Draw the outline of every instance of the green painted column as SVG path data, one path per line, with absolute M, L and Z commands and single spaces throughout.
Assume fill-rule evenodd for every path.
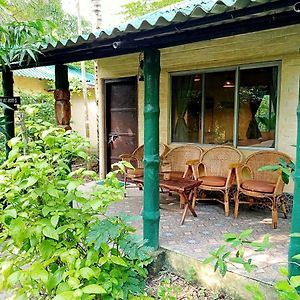
M 297 112 L 297 134 L 296 157 L 296 167 L 294 177 L 294 198 L 293 203 L 292 216 L 291 233 L 300 233 L 300 222 L 299 218 L 300 214 L 300 80 L 299 82 L 299 98 Z M 300 271 L 299 260 L 292 259 L 296 254 L 300 254 L 300 237 L 291 237 L 290 241 L 289 252 L 289 276 L 293 276 L 300 275 Z M 299 288 L 297 292 L 300 292 Z
M 147 245 L 156 249 L 159 247 L 159 222 L 160 218 L 159 203 L 159 89 L 160 67 L 160 52 L 157 50 L 146 50 L 144 53 L 144 78 L 145 82 L 144 101 L 144 198 L 143 221 L 143 227 L 144 237 L 147 241 Z
M 14 84 L 13 77 L 13 72 L 7 67 L 5 67 L 2 71 L 2 78 L 3 96 L 12 97 L 13 95 L 13 82 Z M 4 109 L 5 127 L 7 134 L 8 135 L 7 140 L 9 140 L 15 136 L 14 112 L 13 106 L 12 104 L 11 107 L 13 109 Z M 10 149 L 6 143 L 6 157 L 8 157 L 8 152 L 9 154 Z

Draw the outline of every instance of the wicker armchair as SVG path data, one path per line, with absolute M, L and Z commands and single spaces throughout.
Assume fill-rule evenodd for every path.
M 235 195 L 235 203 L 234 216 L 238 217 L 239 204 L 247 204 L 251 206 L 255 204 L 261 204 L 270 208 L 272 212 L 272 227 L 277 229 L 278 217 L 278 213 L 277 209 L 278 203 L 278 197 L 283 193 L 284 183 L 282 180 L 280 172 L 262 171 L 258 171 L 259 168 L 266 165 L 274 165 L 278 164 L 280 158 L 286 160 L 286 162 L 290 162 L 291 158 L 285 154 L 277 151 L 260 151 L 252 154 L 245 160 L 244 164 L 237 167 L 237 191 Z M 280 203 L 285 219 L 286 217 L 286 211 L 284 201 Z M 245 199 L 241 200 L 240 195 L 246 195 Z
M 235 179 L 234 165 L 242 161 L 242 153 L 235 148 L 228 146 L 217 146 L 212 148 L 205 151 L 202 156 L 200 162 L 197 163 L 193 162 L 190 163 L 193 169 L 193 173 L 195 178 L 202 181 L 201 185 L 199 187 L 200 192 L 211 191 L 220 192 L 224 195 L 223 199 L 212 199 L 224 204 L 225 216 L 229 216 L 229 191 L 234 183 Z M 193 208 L 195 205 L 195 201 L 200 199 L 194 199 L 193 204 Z
M 199 160 L 203 152 L 203 149 L 197 146 L 193 145 L 187 145 L 189 144 L 181 146 L 171 149 L 163 158 L 163 162 L 166 163 L 170 164 L 170 171 L 171 175 L 173 178 L 192 177 L 192 173 L 188 174 L 189 173 L 186 168 L 186 165 L 187 161 Z
M 143 162 L 144 154 L 144 145 L 142 145 L 137 148 L 130 154 L 130 153 L 121 154 L 119 157 L 121 160 L 125 160 L 131 163 L 135 168 L 133 169 L 127 169 L 125 174 L 124 175 L 124 185 L 126 189 L 126 186 L 127 180 L 130 179 L 143 176 L 144 172 L 144 166 Z M 159 152 L 160 160 L 167 153 L 169 149 L 167 145 L 163 144 L 159 144 Z

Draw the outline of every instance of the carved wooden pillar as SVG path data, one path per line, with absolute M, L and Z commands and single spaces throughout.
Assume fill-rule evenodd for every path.
M 55 65 L 55 89 L 54 93 L 55 103 L 55 114 L 57 125 L 64 128 L 66 130 L 70 130 L 71 128 L 70 126 L 71 112 L 70 95 L 68 77 L 68 67 L 65 65 Z

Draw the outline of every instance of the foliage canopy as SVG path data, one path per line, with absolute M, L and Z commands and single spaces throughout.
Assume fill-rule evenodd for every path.
M 77 35 L 77 17 L 69 14 L 63 10 L 61 0 L 53 0 L 49 1 L 41 0 L 10 0 L 10 5 L 9 9 L 11 18 L 18 21 L 33 21 L 37 19 L 45 19 L 45 18 L 55 24 L 55 28 L 51 28 L 51 34 L 59 39 L 65 38 L 69 38 Z M 91 30 L 91 24 L 87 21 L 83 19 L 82 26 L 84 32 Z
M 133 18 L 138 17 L 151 12 L 167 6 L 178 2 L 181 2 L 183 0 L 160 0 L 156 1 L 150 0 L 139 0 L 128 3 L 122 6 L 123 9 L 121 13 L 125 20 L 128 20 Z

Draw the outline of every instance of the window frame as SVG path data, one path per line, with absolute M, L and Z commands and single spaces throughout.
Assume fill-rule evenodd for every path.
M 245 64 L 241 64 L 232 66 L 211 68 L 195 69 L 188 71 L 169 72 L 169 96 L 169 124 L 170 128 L 169 133 L 169 144 L 187 144 L 187 142 L 177 142 L 172 141 L 172 78 L 177 76 L 192 75 L 198 74 L 201 75 L 202 85 L 201 89 L 204 91 L 205 85 L 205 74 L 210 73 L 226 71 L 235 71 L 235 77 L 234 100 L 234 107 L 233 130 L 233 147 L 243 150 L 276 150 L 278 147 L 279 111 L 280 107 L 280 93 L 281 71 L 281 61 L 269 61 L 271 62 L 266 62 Z M 260 68 L 264 67 L 278 67 L 277 89 L 277 93 L 276 116 L 275 139 L 275 143 L 274 147 L 240 146 L 238 144 L 239 115 L 239 99 L 240 77 L 240 72 L 238 71 Z M 205 100 L 205 94 L 206 93 L 202 92 L 201 105 L 201 128 L 204 128 Z M 207 144 L 203 143 L 204 139 L 204 132 L 202 129 L 201 135 L 201 139 L 202 143 L 198 143 L 188 142 L 190 144 L 200 145 L 207 146 L 212 146 L 212 144 Z

